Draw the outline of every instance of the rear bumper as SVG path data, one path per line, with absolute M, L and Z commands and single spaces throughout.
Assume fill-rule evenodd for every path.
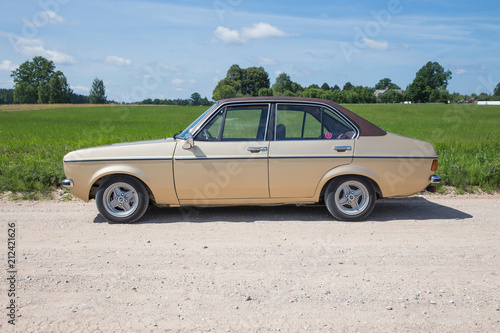
M 431 184 L 436 184 L 441 183 L 441 178 L 439 176 L 433 175 L 435 176 L 431 176 Z
M 436 191 L 436 186 L 431 185 L 433 184 L 437 184 L 441 183 L 441 178 L 438 176 L 434 176 L 436 175 L 432 176 L 431 175 L 430 181 L 431 183 L 425 190 L 429 192 L 435 193 Z

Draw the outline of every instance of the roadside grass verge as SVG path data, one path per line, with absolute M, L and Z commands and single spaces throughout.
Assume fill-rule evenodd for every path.
M 207 108 L 205 107 L 158 106 L 123 106 L 117 105 L 95 106 L 65 106 L 58 108 L 35 105 L 36 110 L 19 109 L 4 107 L 0 111 L 0 192 L 8 191 L 35 194 L 24 194 L 19 197 L 31 198 L 39 193 L 59 187 L 64 175 L 62 164 L 63 156 L 71 150 L 115 143 L 165 138 L 183 129 Z M 414 105 L 390 104 L 358 104 L 345 106 L 389 132 L 428 141 L 433 144 L 439 156 L 439 167 L 437 173 L 443 180 L 440 191 L 446 186 L 455 186 L 461 193 L 479 188 L 485 191 L 494 191 L 500 188 L 500 107 L 492 106 L 428 104 Z M 13 109 L 23 112 L 7 111 Z

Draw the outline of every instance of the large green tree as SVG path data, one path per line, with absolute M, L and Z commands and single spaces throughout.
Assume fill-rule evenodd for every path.
M 398 85 L 394 84 L 390 78 L 384 78 L 380 80 L 379 81 L 375 86 L 375 89 L 379 90 L 383 90 L 387 87 L 390 89 L 401 89 Z
M 37 56 L 31 61 L 27 61 L 22 64 L 16 69 L 12 71 L 11 76 L 14 82 L 14 102 L 21 103 L 36 103 L 39 98 L 39 85 L 42 80 L 48 83 L 53 76 L 55 67 L 53 61 L 48 60 L 41 56 Z
M 265 71 L 263 67 L 250 67 L 244 70 L 244 74 L 242 82 L 242 93 L 245 95 L 258 96 L 258 91 L 262 88 L 270 88 L 270 82 L 268 73 Z
M 289 75 L 285 73 L 280 73 L 276 79 L 275 83 L 273 84 L 272 89 L 275 95 L 280 96 L 295 96 L 300 94 L 304 89 L 301 85 L 297 83 L 292 81 Z
M 237 93 L 233 86 L 229 85 L 223 85 L 216 88 L 213 93 L 213 99 L 215 100 L 219 100 L 228 98 L 232 98 L 236 97 Z
M 227 72 L 226 77 L 218 83 L 213 92 L 213 98 L 216 100 L 220 99 L 220 96 L 227 96 L 228 94 L 232 95 L 232 89 L 234 89 L 236 96 L 258 96 L 259 90 L 262 88 L 269 88 L 270 86 L 269 76 L 263 67 L 251 67 L 244 69 L 235 64 L 231 66 Z
M 446 71 L 439 63 L 430 61 L 420 69 L 416 74 L 416 76 L 412 83 L 408 87 L 406 93 L 409 99 L 415 102 L 428 102 L 432 100 L 441 99 L 445 92 L 449 81 L 452 77 L 451 71 Z
M 342 90 L 345 91 L 351 90 L 354 86 L 349 82 L 346 82 L 344 85 Z
M 500 83 L 498 83 L 494 90 L 493 96 L 500 96 Z
M 99 79 L 96 77 L 93 82 L 92 87 L 89 94 L 89 102 L 92 104 L 102 104 L 106 103 L 107 98 L 105 92 L 105 87 L 103 81 Z
M 40 82 L 38 89 L 38 103 L 41 104 L 48 104 L 50 99 L 50 90 L 48 82 L 46 82 L 44 78 Z
M 276 79 L 275 84 L 273 84 L 272 88 L 275 93 L 281 94 L 288 90 L 288 91 L 292 91 L 292 83 L 293 83 L 289 75 L 285 73 L 280 73 Z
M 49 103 L 53 104 L 58 103 L 70 103 L 71 101 L 73 90 L 68 86 L 67 80 L 65 76 L 61 71 L 56 71 L 50 80 L 48 85 L 49 89 Z
M 190 104 L 194 106 L 196 106 L 200 105 L 201 99 L 202 99 L 201 96 L 198 92 L 195 92 L 191 95 L 190 100 Z

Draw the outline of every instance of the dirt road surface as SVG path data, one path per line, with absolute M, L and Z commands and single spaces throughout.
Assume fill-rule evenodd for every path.
M 189 210 L 151 208 L 139 223 L 124 225 L 105 223 L 95 208 L 95 203 L 47 201 L 17 202 L 0 200 L 2 272 L 0 331 L 5 332 L 300 332 L 500 332 L 500 195 L 449 197 L 432 196 L 379 201 L 371 217 L 365 222 L 348 223 L 332 220 L 324 207 L 242 207 Z M 8 268 L 9 237 L 15 240 L 15 267 Z M 15 325 L 10 324 L 10 312 L 15 313 Z M 16 310 L 9 309 L 13 299 Z M 8 294 L 14 288 L 15 298 Z M 10 235 L 8 228 L 16 231 Z

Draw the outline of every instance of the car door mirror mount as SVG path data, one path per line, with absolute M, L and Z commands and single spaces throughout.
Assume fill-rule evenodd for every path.
M 190 134 L 189 133 L 186 137 L 185 143 L 183 144 L 182 148 L 186 150 L 187 150 L 191 149 L 194 145 L 194 139 L 192 135 Z

